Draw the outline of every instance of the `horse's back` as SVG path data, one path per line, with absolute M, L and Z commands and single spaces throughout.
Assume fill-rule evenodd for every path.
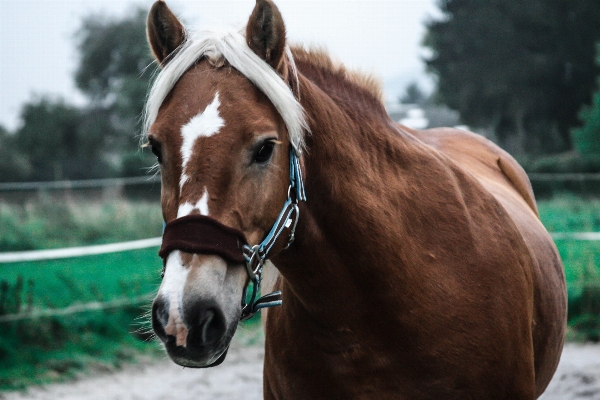
M 558 363 L 563 344 L 566 315 L 566 293 L 563 266 L 554 243 L 539 219 L 532 189 L 526 174 L 516 161 L 507 153 L 491 142 L 478 135 L 461 130 L 444 128 L 419 131 L 400 126 L 404 130 L 450 159 L 472 175 L 485 189 L 491 193 L 506 210 L 523 238 L 531 256 L 534 291 L 532 325 L 535 363 L 536 391 L 538 396 L 543 392 L 553 375 Z

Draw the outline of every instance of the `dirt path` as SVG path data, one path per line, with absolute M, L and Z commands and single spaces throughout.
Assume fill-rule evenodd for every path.
M 549 386 L 546 391 L 540 398 L 540 400 L 573 400 L 577 399 L 596 400 L 600 400 L 600 345 L 582 345 L 567 343 L 563 352 L 559 366 Z
M 67 400 L 158 400 L 175 399 L 180 400 L 221 399 L 237 399 L 254 400 L 262 399 L 262 365 L 263 351 L 260 345 L 248 346 L 235 341 L 229 352 L 226 360 L 220 367 L 208 369 L 184 369 L 167 360 L 139 365 L 131 365 L 118 372 L 83 378 L 75 382 L 49 385 L 30 389 L 28 393 L 11 393 L 4 396 L 5 400 L 52 400 L 56 399 Z M 540 399 L 545 400 L 600 399 L 600 345 L 585 345 L 567 344 L 557 372 L 547 391 Z

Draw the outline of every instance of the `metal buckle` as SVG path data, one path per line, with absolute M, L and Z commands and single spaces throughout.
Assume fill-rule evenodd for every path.
M 265 261 L 264 256 L 261 256 L 260 251 L 260 245 L 255 245 L 251 247 L 249 246 L 244 246 L 243 249 L 246 260 L 245 266 L 250 279 L 254 280 L 257 276 L 260 277 L 262 271 L 262 267 Z
M 293 203 L 293 211 L 291 215 L 290 216 L 290 220 L 293 220 L 290 232 L 288 241 L 284 248 L 285 249 L 289 248 L 290 245 L 294 242 L 295 238 L 295 232 L 299 218 L 299 207 L 298 205 L 297 200 Z

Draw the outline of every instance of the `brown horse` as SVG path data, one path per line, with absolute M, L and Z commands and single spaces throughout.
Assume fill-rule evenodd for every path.
M 416 131 L 394 123 L 387 115 L 377 83 L 334 63 L 325 52 L 288 47 L 282 15 L 270 0 L 258 0 L 244 32 L 189 34 L 161 0 L 155 3 L 147 20 L 150 46 L 162 68 L 150 92 L 146 113 L 148 140 L 160 164 L 162 180 L 162 210 L 167 223 L 161 255 L 165 261 L 164 278 L 153 306 L 153 327 L 173 361 L 184 366 L 205 367 L 221 363 L 239 321 L 265 306 L 279 304 L 279 295 L 245 301 L 249 280 L 259 285 L 263 263 L 268 257 L 277 267 L 265 266 L 265 285 L 282 291 L 283 305 L 270 309 L 266 317 L 264 396 L 269 399 L 393 398 L 398 399 L 534 399 L 544 391 L 556 368 L 563 344 L 566 316 L 566 299 L 563 269 L 554 244 L 539 220 L 532 190 L 524 171 L 506 152 L 477 135 L 452 129 Z

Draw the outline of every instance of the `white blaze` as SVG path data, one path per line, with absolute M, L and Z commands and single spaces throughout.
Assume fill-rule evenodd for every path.
M 183 263 L 178 250 L 175 250 L 168 256 L 165 270 L 165 274 L 161 286 L 162 295 L 169 300 L 169 318 L 167 326 L 165 326 L 165 333 L 176 337 L 177 346 L 185 346 L 188 331 L 183 320 L 183 317 L 180 312 L 180 308 L 183 303 L 183 289 L 188 276 L 189 270 Z
M 181 146 L 182 166 L 182 173 L 180 181 L 180 191 L 189 177 L 186 173 L 187 165 L 191 156 L 194 145 L 197 139 L 201 137 L 209 137 L 217 134 L 224 125 L 224 121 L 219 114 L 218 109 L 220 104 L 218 91 L 213 101 L 204 110 L 194 117 L 186 124 L 182 127 L 181 132 L 183 141 Z
M 177 218 L 179 218 L 190 214 L 195 209 L 199 210 L 200 214 L 206 216 L 210 215 L 209 214 L 208 202 L 209 196 L 206 186 L 204 192 L 201 198 L 194 204 L 187 202 L 180 205 L 178 209 Z

